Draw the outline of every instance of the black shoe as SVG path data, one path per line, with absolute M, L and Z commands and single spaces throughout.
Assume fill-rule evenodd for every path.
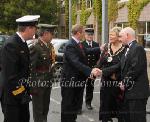
M 86 106 L 88 110 L 92 110 L 94 108 L 90 105 L 92 104 L 86 104 Z
M 82 114 L 82 110 L 78 110 L 77 113 L 79 115 L 81 115 Z
M 109 120 L 102 120 L 102 122 L 113 122 L 113 120 L 111 119 L 107 119 Z

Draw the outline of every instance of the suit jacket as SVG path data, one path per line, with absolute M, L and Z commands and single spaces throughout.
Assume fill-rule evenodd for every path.
M 25 94 L 28 93 L 28 88 L 27 84 L 23 80 L 28 78 L 29 72 L 29 51 L 26 43 L 22 41 L 20 37 L 16 34 L 10 37 L 5 43 L 2 48 L 2 76 L 4 83 L 4 90 L 3 88 L 4 95 L 4 99 L 3 99 L 5 104 L 16 104 L 21 103 L 24 98 Z M 19 94 L 19 95 L 14 96 L 12 93 L 12 91 L 17 90 L 21 85 L 24 85 L 25 89 L 25 91 L 24 92 Z
M 87 49 L 83 47 L 83 50 L 81 50 L 81 49 L 78 44 L 77 44 L 75 40 L 71 39 L 66 45 L 64 53 L 64 57 L 63 72 L 63 77 L 65 81 L 69 81 L 72 80 L 76 82 L 77 81 L 81 81 L 85 80 L 89 75 L 90 77 L 91 69 L 88 65 L 87 67 L 87 62 L 86 55 L 83 54 L 85 53 L 86 54 L 90 54 L 96 52 L 100 52 L 99 46 L 98 48 L 88 49 Z M 84 50 L 84 53 L 83 52 Z
M 125 82 L 126 88 L 125 97 L 128 99 L 137 99 L 148 98 L 149 94 L 149 84 L 147 70 L 147 64 L 146 53 L 143 47 L 139 45 L 136 41 L 133 41 L 130 47 L 129 46 L 129 50 L 126 55 L 126 56 L 124 55 L 121 60 L 121 76 L 123 80 L 124 84 Z
M 92 68 L 94 67 L 99 59 L 100 55 L 100 53 L 95 53 L 91 54 L 88 54 L 86 55 L 87 57 L 88 66 Z M 91 45 L 90 47 L 86 41 L 83 41 L 82 43 L 85 48 L 91 48 Z M 99 44 L 94 41 L 92 41 L 92 48 L 97 47 L 99 47 Z
M 0 100 L 1 102 L 2 92 L 2 80 L 1 71 L 0 73 Z
M 137 40 L 133 41 L 131 45 L 127 54 L 122 56 L 121 60 L 122 61 L 117 64 L 110 67 L 107 67 L 110 68 L 112 69 L 108 72 L 107 68 L 104 70 L 105 75 L 106 74 L 106 70 L 108 75 L 112 74 L 113 72 L 118 70 L 120 67 L 121 71 L 121 78 L 123 82 L 125 85 L 125 98 L 128 99 L 144 99 L 149 97 L 149 84 L 147 70 L 147 64 L 146 53 L 143 47 L 136 42 L 136 41 Z

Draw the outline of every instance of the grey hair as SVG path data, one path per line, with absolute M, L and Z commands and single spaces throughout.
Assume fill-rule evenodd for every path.
M 134 29 L 130 27 L 127 27 L 123 29 L 122 32 L 124 32 L 124 33 L 132 35 L 134 37 L 136 37 L 136 34 Z
M 114 27 L 109 31 L 111 32 L 115 32 L 118 37 L 119 35 L 119 34 L 122 29 L 121 27 Z

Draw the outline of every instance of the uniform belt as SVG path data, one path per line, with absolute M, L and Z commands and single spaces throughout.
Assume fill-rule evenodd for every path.
M 37 67 L 35 70 L 35 72 L 43 73 L 44 72 L 49 72 L 49 67 L 47 66 L 40 66 L 42 67 Z

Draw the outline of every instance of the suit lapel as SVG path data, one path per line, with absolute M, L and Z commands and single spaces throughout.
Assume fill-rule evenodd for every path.
M 15 36 L 15 39 L 19 45 L 18 48 L 19 46 L 20 50 L 22 50 L 26 51 L 27 54 L 29 54 L 29 50 L 26 42 L 21 41 L 23 40 L 18 36 L 18 34 L 13 35 Z
M 77 44 L 77 43 L 74 39 L 70 40 L 72 41 L 72 43 L 78 51 L 80 55 L 81 54 L 84 58 L 85 54 L 81 49 L 79 46 L 79 44 Z
M 129 50 L 126 56 L 125 57 L 125 53 L 122 57 L 121 62 L 122 66 L 122 70 L 123 70 L 125 66 L 127 61 L 130 59 L 130 55 L 132 51 L 133 48 L 137 42 L 136 39 L 134 42 L 133 40 L 131 47 L 130 45 Z
M 84 42 L 81 43 L 85 46 L 84 47 L 90 48 L 92 46 L 89 46 L 87 42 L 86 43 L 86 39 Z

